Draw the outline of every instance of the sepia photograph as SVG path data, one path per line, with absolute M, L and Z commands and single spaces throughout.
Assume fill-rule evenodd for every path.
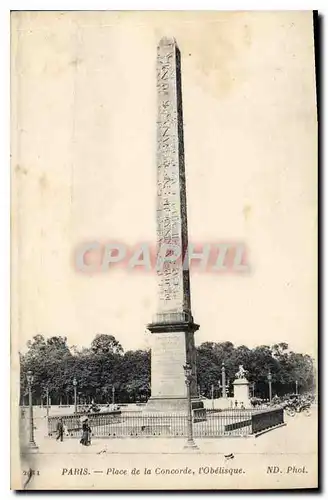
M 318 488 L 318 325 L 317 308 L 318 134 L 315 39 L 317 16 L 311 11 L 12 11 L 11 18 L 11 486 L 13 490 L 278 490 Z

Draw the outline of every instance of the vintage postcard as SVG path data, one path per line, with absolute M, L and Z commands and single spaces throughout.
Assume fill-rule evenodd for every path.
M 17 490 L 224 490 L 318 488 L 317 285 L 317 110 L 313 12 L 261 12 L 17 11 L 11 13 L 11 157 L 12 263 L 11 364 L 12 368 L 11 487 Z

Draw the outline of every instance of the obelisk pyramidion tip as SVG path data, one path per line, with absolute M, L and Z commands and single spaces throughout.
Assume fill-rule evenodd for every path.
M 177 46 L 177 45 L 176 41 L 174 37 L 169 37 L 165 36 L 160 39 L 159 44 L 160 47 L 167 46 Z

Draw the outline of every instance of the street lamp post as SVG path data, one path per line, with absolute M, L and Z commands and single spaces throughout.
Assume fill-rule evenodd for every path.
M 225 388 L 225 397 L 229 397 L 229 379 L 227 379 L 227 382 Z
M 47 386 L 46 391 L 46 403 L 47 407 L 46 412 L 47 418 L 48 420 L 49 414 L 49 389 Z
M 295 381 L 296 395 L 298 395 L 298 381 L 297 380 Z
M 28 446 L 30 450 L 37 451 L 38 447 L 35 442 L 34 435 L 34 427 L 33 414 L 32 393 L 32 386 L 34 377 L 31 371 L 28 371 L 27 374 L 28 391 L 29 397 L 29 441 Z
M 115 386 L 113 386 L 112 389 L 112 403 L 114 406 L 115 402 Z
M 225 365 L 223 361 L 222 363 L 222 367 L 221 371 L 222 375 L 222 397 L 225 398 L 227 397 L 226 390 L 226 378 Z
M 269 400 L 271 403 L 272 397 L 272 375 L 270 370 L 269 368 L 268 376 L 267 376 L 269 387 Z
M 184 367 L 185 377 L 185 381 L 187 388 L 187 399 L 188 415 L 187 419 L 188 423 L 188 435 L 187 442 L 184 448 L 197 450 L 198 448 L 194 441 L 193 436 L 193 425 L 192 412 L 191 399 L 190 386 L 193 378 L 191 365 L 188 362 Z
M 77 411 L 77 381 L 75 375 L 73 379 L 74 395 L 74 412 L 76 415 Z

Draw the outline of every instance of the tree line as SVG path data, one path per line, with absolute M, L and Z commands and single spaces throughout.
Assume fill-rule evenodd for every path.
M 129 350 L 124 352 L 122 345 L 111 335 L 97 334 L 89 347 L 78 348 L 67 344 L 67 337 L 55 336 L 46 339 L 43 335 L 36 335 L 27 345 L 27 352 L 20 355 L 20 372 L 21 404 L 27 404 L 28 400 L 27 372 L 32 371 L 34 377 L 33 384 L 33 404 L 46 403 L 47 392 L 53 404 L 73 404 L 74 400 L 73 377 L 77 382 L 77 396 L 79 404 L 88 404 L 92 402 L 105 403 L 115 401 L 116 403 L 145 402 L 150 395 L 150 368 L 151 358 L 149 350 Z M 296 391 L 296 384 L 299 392 L 313 391 L 315 386 L 315 371 L 313 359 L 309 355 L 292 352 L 286 343 L 279 343 L 272 346 L 263 345 L 253 348 L 249 348 L 243 345 L 237 347 L 231 342 L 216 343 L 206 342 L 197 347 L 197 381 L 200 394 L 206 397 L 222 395 L 222 362 L 225 364 L 227 392 L 229 396 L 233 395 L 233 383 L 238 367 L 242 364 L 247 371 L 247 376 L 256 397 L 268 398 L 268 371 L 272 373 L 272 393 L 279 396 Z

